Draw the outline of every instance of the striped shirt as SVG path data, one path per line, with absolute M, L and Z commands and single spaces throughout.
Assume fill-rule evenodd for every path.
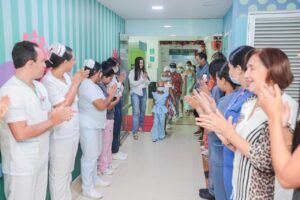
M 274 171 L 272 165 L 270 146 L 268 123 L 267 122 L 267 116 L 260 107 L 256 107 L 257 99 L 256 97 L 250 97 L 244 104 L 242 108 L 240 118 L 235 131 L 250 144 L 250 153 L 248 158 L 241 154 L 241 152 L 237 150 L 235 153 L 233 165 L 233 179 L 232 177 L 233 190 L 232 194 L 234 200 L 248 200 L 253 199 L 272 200 L 274 199 L 275 177 Z M 294 128 L 296 122 L 297 110 L 298 105 L 292 98 L 285 94 L 281 97 L 286 101 L 287 101 L 291 109 L 291 114 L 289 122 L 290 127 Z

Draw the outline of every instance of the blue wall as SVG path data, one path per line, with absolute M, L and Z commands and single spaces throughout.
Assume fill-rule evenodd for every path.
M 248 16 L 249 12 L 262 11 L 284 11 L 300 9 L 300 0 L 234 0 L 232 7 L 226 14 L 223 19 L 223 33 L 227 33 L 231 31 L 231 38 L 229 42 L 230 43 L 228 51 L 230 52 L 238 46 L 246 44 L 247 32 L 247 28 Z
M 126 20 L 126 34 L 133 36 L 168 36 L 171 34 L 176 34 L 176 36 L 207 36 L 215 34 L 219 34 L 222 33 L 223 19 L 183 19 L 181 20 Z M 164 28 L 163 25 L 172 25 L 172 28 Z

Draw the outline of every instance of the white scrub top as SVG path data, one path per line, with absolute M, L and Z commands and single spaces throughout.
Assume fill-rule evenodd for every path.
M 26 83 L 14 76 L 4 84 L 0 90 L 0 96 L 8 95 L 10 99 L 10 105 L 8 111 L 4 117 L 0 124 L 0 143 L 2 156 L 3 172 L 10 175 L 31 175 L 41 168 L 41 165 L 48 161 L 49 143 L 49 130 L 39 136 L 29 139 L 21 141 L 16 141 L 7 124 L 20 121 L 26 121 L 28 125 L 34 125 L 46 121 L 48 118 L 48 113 L 51 108 L 46 89 L 44 87 L 40 82 L 34 81 L 35 91 L 30 88 Z
M 66 73 L 63 75 L 66 82 L 64 82 L 61 80 L 57 78 L 52 74 L 51 70 L 49 70 L 46 75 L 45 75 L 41 81 L 44 85 L 46 87 L 51 105 L 54 106 L 58 104 L 63 102 L 65 99 L 66 94 L 68 93 L 71 86 L 72 82 L 70 75 Z M 72 108 L 76 111 L 70 121 L 67 121 L 54 127 L 54 130 L 51 136 L 54 139 L 62 139 L 72 137 L 78 137 L 79 135 L 79 127 L 78 106 L 78 99 L 77 94 L 72 105 Z
M 92 103 L 98 99 L 105 99 L 104 93 L 103 92 L 98 85 L 94 83 L 91 79 L 85 79 L 81 84 L 79 88 L 79 112 L 80 126 L 81 126 L 92 129 L 101 129 L 105 128 L 106 114 L 107 109 L 103 110 L 98 110 Z

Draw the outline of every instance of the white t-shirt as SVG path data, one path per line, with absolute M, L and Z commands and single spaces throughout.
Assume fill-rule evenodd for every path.
M 79 88 L 79 112 L 80 126 L 92 129 L 101 129 L 105 128 L 106 114 L 106 109 L 104 110 L 98 110 L 93 104 L 93 102 L 99 99 L 105 99 L 105 97 L 101 88 L 90 79 L 85 79 L 81 84 Z
M 39 136 L 29 139 L 21 141 L 16 141 L 7 124 L 8 123 L 22 121 L 26 121 L 28 125 L 34 125 L 46 121 L 48 118 L 48 112 L 50 111 L 51 107 L 46 89 L 44 87 L 40 82 L 34 81 L 35 91 L 34 91 L 25 83 L 13 75 L 3 86 L 0 90 L 0 96 L 8 95 L 10 99 L 10 105 L 8 111 L 4 117 L 0 124 L 0 142 L 3 167 L 3 173 L 11 175 L 32 175 L 39 169 L 43 163 L 48 162 L 49 142 L 49 130 Z
M 65 99 L 65 95 L 69 92 L 72 82 L 70 75 L 66 73 L 63 75 L 66 82 L 64 82 L 61 80 L 57 78 L 52 74 L 51 70 L 49 70 L 46 75 L 45 75 L 41 81 L 43 83 L 47 90 L 49 97 L 50 102 L 53 107 L 58 104 L 63 102 Z M 59 139 L 71 137 L 79 137 L 79 127 L 78 106 L 78 99 L 77 94 L 72 105 L 72 108 L 76 111 L 70 121 L 67 121 L 54 127 L 54 130 L 51 136 L 54 139 Z

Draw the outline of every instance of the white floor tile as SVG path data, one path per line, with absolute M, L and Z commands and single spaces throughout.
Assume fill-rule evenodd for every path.
M 128 137 L 120 149 L 128 154 L 128 160 L 124 161 L 113 161 L 118 167 L 113 176 L 103 176 L 103 179 L 110 181 L 112 184 L 109 188 L 99 189 L 104 196 L 104 200 L 170 200 L 195 200 L 199 199 L 198 192 L 199 188 L 205 186 L 202 162 L 199 145 L 192 133 L 197 129 L 192 125 L 173 125 L 169 135 L 165 140 L 154 143 L 152 142 L 150 133 L 145 133 L 141 135 L 138 141 L 133 140 L 132 136 Z M 81 190 L 80 181 L 73 186 L 74 199 L 81 200 L 88 199 L 80 196 Z

